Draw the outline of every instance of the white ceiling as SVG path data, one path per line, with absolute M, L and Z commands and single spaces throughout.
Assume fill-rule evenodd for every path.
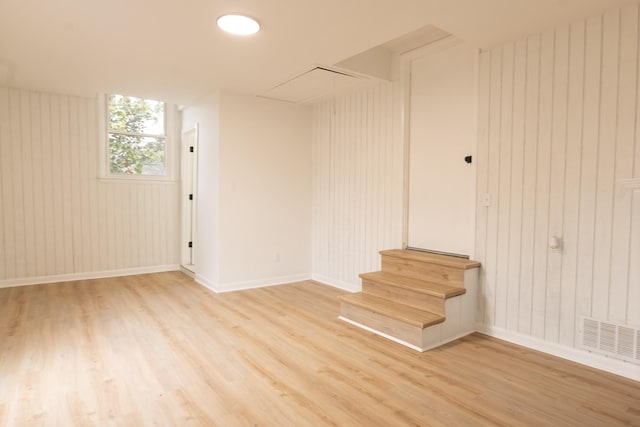
M 205 0 L 0 0 L 0 85 L 78 94 L 92 94 L 98 91 L 118 92 L 188 104 L 204 93 L 219 89 L 255 94 L 261 93 L 294 76 L 305 72 L 317 65 L 331 65 L 376 46 L 428 25 L 434 25 L 481 47 L 488 47 L 601 12 L 629 2 L 621 0 Z M 257 18 L 262 24 L 262 31 L 251 37 L 236 37 L 224 34 L 215 27 L 215 18 L 226 13 L 245 13 Z

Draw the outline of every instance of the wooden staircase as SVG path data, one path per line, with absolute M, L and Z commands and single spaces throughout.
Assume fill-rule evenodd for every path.
M 480 263 L 462 258 L 410 250 L 386 250 L 380 252 L 382 259 L 382 271 L 361 274 L 362 284 L 362 292 L 338 296 L 341 302 L 341 319 L 419 351 L 428 350 L 474 332 L 477 300 L 477 286 Z

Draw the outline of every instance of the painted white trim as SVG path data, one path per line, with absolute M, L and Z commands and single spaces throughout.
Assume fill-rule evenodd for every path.
M 96 279 L 134 275 L 174 271 L 180 271 L 180 266 L 176 264 L 167 265 L 131 268 L 114 270 L 66 274 L 50 276 L 43 276 L 12 279 L 8 279 L 0 281 L 0 288 L 4 288 L 20 286 L 24 286 L 71 281 Z
M 148 135 L 165 139 L 165 175 L 138 175 L 130 176 L 118 174 L 111 174 L 109 167 L 109 130 L 107 120 L 107 111 L 108 93 L 101 92 L 96 94 L 97 105 L 99 141 L 98 168 L 98 180 L 102 182 L 108 182 L 112 181 L 117 182 L 146 183 L 166 183 L 170 184 L 177 183 L 178 179 L 176 178 L 178 166 L 177 159 L 180 154 L 175 142 L 179 135 L 177 121 L 178 123 L 178 109 L 176 105 L 162 101 L 165 106 L 164 114 L 165 126 L 165 133 L 160 135 Z M 134 96 L 127 94 L 118 94 L 125 96 Z
M 180 171 L 181 177 L 180 200 L 181 232 L 180 249 L 181 264 L 186 265 L 195 263 L 197 242 L 197 234 L 196 230 L 197 218 L 197 169 L 199 129 L 199 125 L 197 122 L 192 128 L 183 130 L 180 136 L 180 144 L 181 167 Z M 189 136 L 193 136 L 193 141 L 188 140 Z M 191 247 L 187 247 L 190 240 L 192 243 Z M 190 151 L 189 147 L 193 147 L 193 152 Z M 193 196 L 189 200 L 189 194 Z M 184 215 L 188 212 L 190 215 Z
M 279 285 L 303 281 L 312 279 L 310 274 L 301 274 L 299 275 L 292 275 L 261 279 L 249 281 L 235 282 L 218 284 L 216 291 L 219 293 L 241 290 L 245 290 L 266 287 Z
M 362 289 L 361 284 L 356 285 L 346 282 L 335 279 L 330 278 L 325 276 L 316 274 L 312 274 L 311 279 L 320 283 L 340 289 L 350 292 L 360 292 Z
M 617 182 L 622 188 L 632 191 L 635 190 L 640 190 L 640 178 L 633 178 L 629 179 L 618 179 Z
M 195 282 L 201 285 L 211 291 L 215 293 L 217 293 L 216 289 L 218 285 L 214 282 L 196 273 L 194 277 Z
M 414 60 L 401 56 L 400 59 L 401 80 L 402 88 L 400 109 L 401 107 L 402 127 L 403 161 L 403 179 L 402 218 L 403 222 L 402 227 L 402 248 L 406 249 L 408 245 L 409 213 L 409 180 L 410 176 L 409 172 L 410 160 L 410 138 L 411 86 L 411 65 Z
M 549 354 L 594 368 L 625 377 L 633 380 L 640 381 L 640 366 L 602 355 L 549 342 L 533 337 L 517 333 L 500 328 L 488 325 L 476 325 L 477 331 L 486 335 Z
M 367 326 L 341 316 L 337 318 L 355 326 L 385 338 L 397 343 L 405 346 L 417 351 L 421 352 L 425 351 L 419 347 L 402 340 Z
M 190 277 L 195 279 L 195 272 L 192 270 L 191 270 L 183 265 L 180 265 L 180 271 Z
M 249 281 L 225 283 L 216 283 L 196 274 L 195 277 L 195 281 L 216 293 L 221 293 L 259 288 L 274 286 L 309 280 L 311 280 L 311 275 L 307 274 L 293 275 L 268 278 Z
M 143 175 L 135 176 L 118 176 L 114 174 L 108 177 L 102 176 L 98 177 L 98 181 L 103 182 L 124 182 L 136 184 L 153 182 L 159 184 L 175 184 L 178 182 L 176 179 L 172 179 L 164 177 L 160 178 L 154 178 L 148 175 L 142 176 Z

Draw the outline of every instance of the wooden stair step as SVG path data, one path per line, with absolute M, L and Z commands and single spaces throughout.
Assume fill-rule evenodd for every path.
M 464 258 L 447 255 L 436 254 L 432 253 L 413 250 L 392 249 L 380 251 L 381 255 L 417 261 L 454 268 L 464 270 L 480 267 L 481 263 L 480 262 L 471 260 Z
M 343 302 L 369 310 L 372 312 L 392 318 L 420 328 L 425 328 L 429 326 L 443 322 L 446 318 L 442 315 L 397 303 L 375 296 L 364 293 L 356 293 L 352 294 L 340 295 L 338 298 Z
M 363 280 L 367 280 L 388 286 L 401 288 L 441 298 L 445 299 L 464 294 L 466 291 L 463 287 L 453 286 L 427 281 L 399 275 L 387 272 L 379 271 L 378 272 L 364 273 L 359 275 Z

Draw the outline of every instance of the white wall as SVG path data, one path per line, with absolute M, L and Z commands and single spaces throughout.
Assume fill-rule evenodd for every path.
M 311 269 L 311 112 L 308 107 L 295 105 L 248 96 L 223 93 L 221 101 L 220 194 L 220 270 L 219 285 L 223 288 L 243 287 L 263 284 L 282 283 L 310 278 Z
M 98 158 L 97 99 L 44 93 L 34 91 L 0 88 L 0 286 L 97 276 L 121 272 L 149 271 L 176 268 L 178 263 L 178 183 L 136 183 L 98 180 Z
M 401 83 L 385 83 L 378 86 L 335 98 L 314 106 L 313 115 L 313 276 L 316 280 L 354 291 L 360 288 L 359 274 L 380 269 L 379 250 L 402 247 L 403 186 L 403 141 L 401 135 Z
M 185 109 L 183 113 L 183 129 L 192 128 L 197 122 L 199 127 L 198 179 L 196 199 L 197 211 L 196 264 L 196 279 L 218 292 L 308 279 L 311 274 L 311 115 L 310 108 L 246 96 L 221 92 Z
M 640 145 L 637 141 L 638 122 L 640 118 L 638 72 L 638 5 L 634 4 L 623 10 L 615 10 L 601 16 L 521 40 L 485 52 L 481 55 L 478 184 L 477 258 L 483 263 L 481 320 L 486 330 L 513 336 L 530 337 L 540 343 L 569 348 L 576 348 L 580 315 L 638 326 L 640 320 L 640 192 L 622 191 L 616 179 L 640 177 Z M 549 250 L 549 236 L 560 236 L 565 243 L 562 251 Z M 488 208 L 481 205 L 484 193 L 492 194 L 493 204 Z

